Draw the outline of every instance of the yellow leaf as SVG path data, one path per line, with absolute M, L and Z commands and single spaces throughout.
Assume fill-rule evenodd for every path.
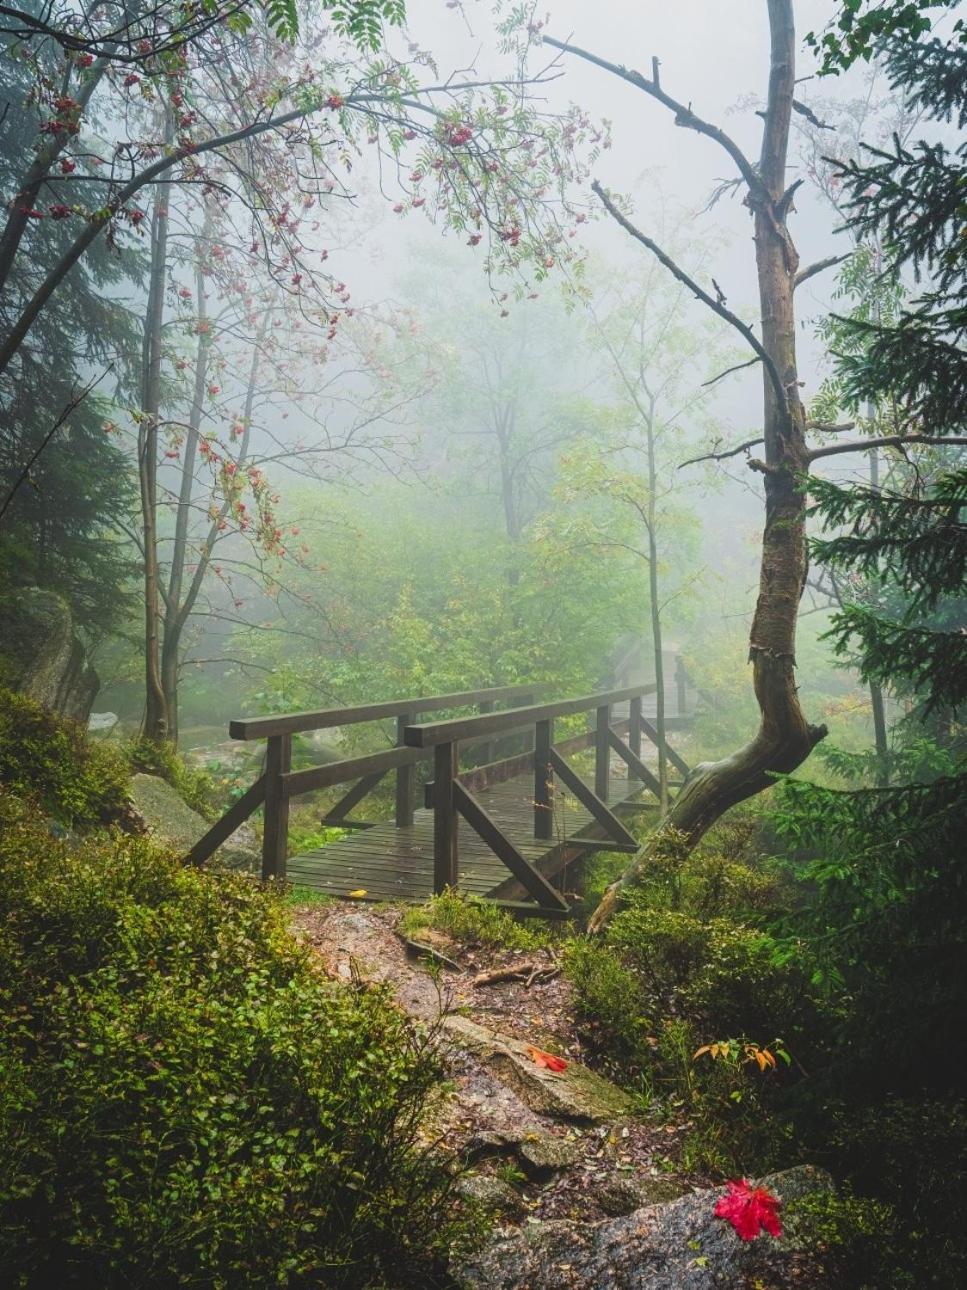
M 358 899 L 365 897 L 367 894 L 367 889 L 361 888 L 347 893 L 348 897 Z
M 693 1055 L 693 1061 L 702 1055 L 711 1051 L 711 1046 L 706 1044 L 698 1048 Z

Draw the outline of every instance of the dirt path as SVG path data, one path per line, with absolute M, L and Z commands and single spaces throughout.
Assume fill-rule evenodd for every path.
M 467 1191 L 494 1205 L 508 1224 L 531 1218 L 579 1217 L 586 1221 L 630 1212 L 644 1203 L 668 1200 L 706 1182 L 680 1173 L 678 1159 L 683 1127 L 643 1122 L 623 1093 L 582 1068 L 582 1046 L 574 1022 L 570 984 L 560 974 L 544 980 L 473 984 L 480 973 L 526 961 L 556 967 L 552 951 L 518 953 L 457 945 L 439 933 L 421 931 L 418 938 L 452 961 L 453 967 L 414 954 L 396 932 L 400 910 L 336 904 L 299 906 L 293 914 L 294 930 L 318 953 L 330 974 L 349 980 L 354 975 L 389 984 L 405 1012 L 430 1023 L 448 1014 L 442 1046 L 451 1088 L 434 1113 L 432 1131 L 476 1170 L 466 1181 Z M 559 1080 L 533 1063 L 523 1045 L 533 1045 L 564 1057 L 569 1069 Z

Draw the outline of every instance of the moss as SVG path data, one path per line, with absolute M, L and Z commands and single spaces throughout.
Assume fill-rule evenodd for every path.
M 127 808 L 129 769 L 124 759 L 110 746 L 89 741 L 81 724 L 56 716 L 37 703 L 11 691 L 0 689 L 0 783 L 13 793 L 30 798 L 63 825 L 80 830 L 122 818 Z
M 187 805 L 207 819 L 212 819 L 218 812 L 214 803 L 215 787 L 212 777 L 205 771 L 189 765 L 171 742 L 154 740 L 143 736 L 130 742 L 126 751 L 132 771 L 159 776 L 175 788 Z

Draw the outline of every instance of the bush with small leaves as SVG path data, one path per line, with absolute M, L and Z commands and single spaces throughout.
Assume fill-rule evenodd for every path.
M 0 795 L 0 1262 L 9 1286 L 281 1286 L 298 1287 L 431 1286 L 443 1283 L 447 1250 L 464 1248 L 472 1222 L 453 1196 L 454 1174 L 420 1139 L 424 1107 L 441 1082 L 430 1034 L 417 1032 L 384 991 L 331 983 L 287 931 L 284 899 L 242 876 L 191 871 L 141 839 L 101 836 L 71 843 L 52 840 L 22 800 Z

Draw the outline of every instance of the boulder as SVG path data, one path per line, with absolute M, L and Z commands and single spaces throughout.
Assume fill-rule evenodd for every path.
M 494 1176 L 485 1174 L 467 1174 L 457 1183 L 457 1190 L 460 1195 L 480 1204 L 492 1212 L 508 1218 L 519 1218 L 525 1213 L 526 1207 L 523 1197 L 513 1186 Z
M 559 1170 L 565 1169 L 577 1163 L 583 1153 L 581 1141 L 545 1134 L 541 1135 L 530 1135 L 521 1140 L 517 1146 L 517 1152 L 526 1170 L 535 1177 L 542 1177 Z
M 86 723 L 100 687 L 99 678 L 87 658 L 85 647 L 75 633 L 70 608 L 63 598 L 52 592 L 33 587 L 19 591 L 4 602 L 4 677 L 10 688 L 32 699 L 61 716 Z
M 609 1216 L 616 1217 L 629 1214 L 645 1206 L 666 1203 L 676 1199 L 689 1189 L 685 1185 L 670 1178 L 657 1178 L 627 1173 L 621 1173 L 602 1180 L 594 1189 L 594 1196 L 600 1209 Z
M 137 774 L 132 777 L 130 793 L 132 806 L 143 822 L 146 831 L 162 845 L 181 855 L 185 855 L 210 827 L 208 821 L 186 804 L 175 788 L 160 777 L 146 774 Z M 250 826 L 243 825 L 215 853 L 211 862 L 223 867 L 256 871 L 260 870 L 260 858 Z
M 569 1061 L 566 1070 L 560 1074 L 553 1073 L 535 1063 L 529 1055 L 525 1043 L 505 1034 L 490 1030 L 458 1014 L 450 1014 L 444 1019 L 443 1028 L 446 1037 L 455 1045 L 468 1051 L 493 1070 L 499 1080 L 511 1087 L 532 1111 L 558 1119 L 594 1123 L 609 1122 L 631 1113 L 631 1098 L 614 1084 L 577 1063 Z
M 773 1290 L 800 1284 L 811 1273 L 810 1256 L 797 1243 L 794 1232 L 777 1239 L 765 1234 L 751 1241 L 742 1241 L 728 1222 L 714 1216 L 715 1205 L 724 1189 L 707 1189 L 668 1202 L 641 1208 L 627 1216 L 595 1224 L 561 1220 L 532 1223 L 518 1230 L 502 1230 L 474 1258 L 454 1270 L 455 1282 L 464 1290 L 522 1290 L 533 1287 L 548 1290 L 709 1290 L 717 1287 L 767 1286 Z M 832 1180 L 823 1172 L 804 1165 L 761 1180 L 785 1203 L 810 1193 L 832 1189 Z

